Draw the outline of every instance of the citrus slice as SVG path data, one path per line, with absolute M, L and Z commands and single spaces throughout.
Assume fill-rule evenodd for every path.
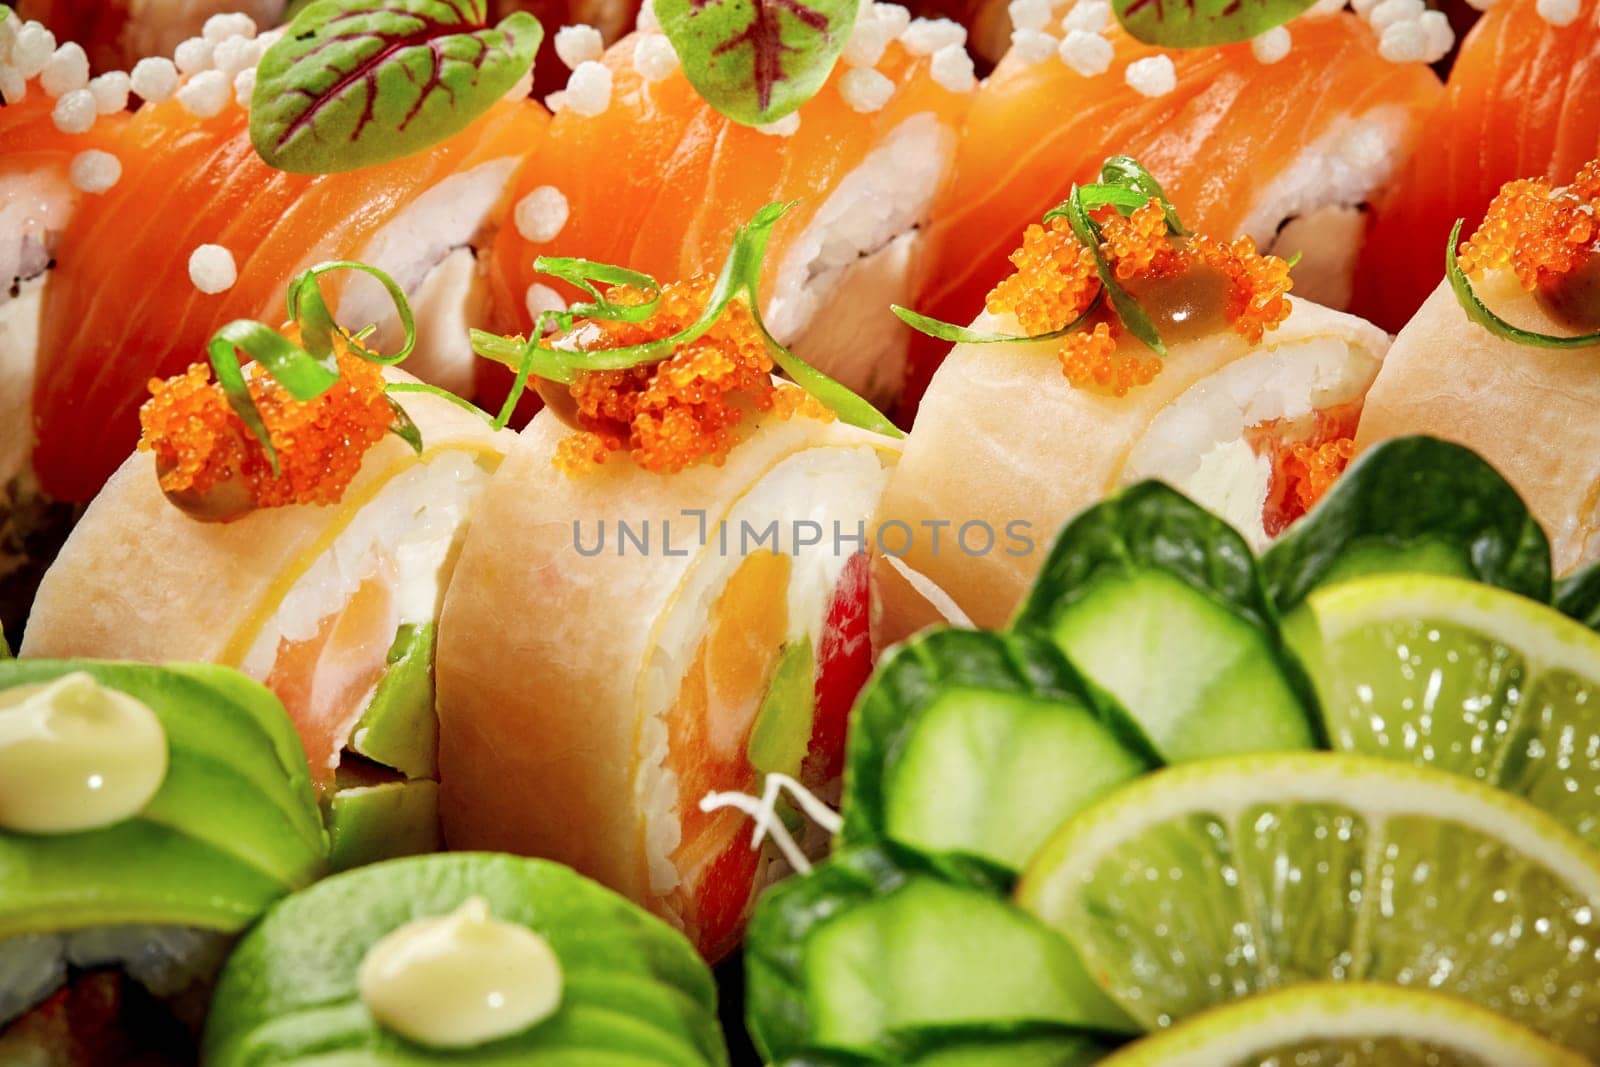
M 1147 1029 L 1161 1028 L 1206 1008 L 1264 991 L 1305 982 L 1377 980 L 1453 994 L 1499 1012 L 1583 1053 L 1600 1054 L 1600 853 L 1525 801 L 1460 776 L 1375 758 L 1325 752 L 1227 758 L 1171 768 L 1144 777 L 1070 818 L 1032 861 L 1018 888 L 1019 902 L 1063 934 L 1114 1001 Z
M 1374 983 L 1317 983 L 1288 988 L 1209 1010 L 1166 1031 L 1130 1045 L 1099 1062 L 1099 1067 L 1239 1067 L 1269 1064 L 1345 1065 L 1374 1064 L 1396 1067 L 1583 1067 L 1589 1061 L 1492 1012 L 1454 997 Z
M 1398 759 L 1460 773 L 1525 797 L 1596 846 L 1600 846 L 1600 635 L 1548 606 L 1495 587 L 1454 578 L 1409 574 L 1376 576 L 1328 586 L 1315 592 L 1287 623 L 1286 636 L 1313 676 L 1333 748 Z

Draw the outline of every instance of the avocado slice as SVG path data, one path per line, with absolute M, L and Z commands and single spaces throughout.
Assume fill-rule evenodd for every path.
M 813 729 L 816 663 L 811 641 L 808 635 L 786 648 L 775 671 L 753 725 L 747 751 L 752 766 L 760 773 L 797 774 L 808 751 Z
M 437 778 L 437 723 L 434 702 L 433 662 L 435 642 L 435 624 L 402 624 L 387 655 L 388 668 L 365 712 L 352 732 L 348 749 L 378 764 L 392 768 L 408 779 Z
M 384 769 L 349 760 L 339 769 L 338 786 L 330 802 L 327 820 L 332 843 L 329 867 L 336 872 L 387 859 L 439 851 L 442 847 L 438 813 L 438 782 L 425 779 L 403 779 Z
M 138 815 L 107 826 L 74 833 L 33 835 L 0 830 L 0 870 L 17 874 L 0 880 L 0 938 L 103 925 L 176 925 L 231 933 L 247 926 L 275 900 L 317 879 L 325 870 L 328 848 L 299 738 L 281 704 L 266 688 L 227 668 L 195 664 L 155 666 L 94 660 L 0 660 L 0 689 L 44 683 L 78 670 L 147 704 L 160 721 L 168 744 L 168 770 L 160 789 Z

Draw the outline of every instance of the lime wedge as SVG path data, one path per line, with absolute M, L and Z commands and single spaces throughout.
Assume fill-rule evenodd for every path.
M 1600 846 L 1600 635 L 1548 606 L 1491 586 L 1453 578 L 1408 574 L 1364 578 L 1319 589 L 1290 617 L 1285 634 L 1313 677 L 1332 747 L 1454 771 L 1527 798 L 1596 846 Z
M 1393 1067 L 1583 1067 L 1589 1061 L 1494 1013 L 1454 997 L 1374 983 L 1319 983 L 1293 987 L 1210 1010 L 1157 1035 L 1141 1040 L 1098 1062 L 1100 1067 L 1250 1067 L 1260 1064 L 1335 1065 L 1378 1064 Z
M 1063 934 L 1111 998 L 1148 1030 L 1163 1027 L 1215 1005 L 1301 982 L 1377 980 L 1453 994 L 1499 1012 L 1583 1053 L 1600 1054 L 1600 853 L 1525 801 L 1460 776 L 1375 758 L 1327 753 L 1296 753 L 1227 758 L 1171 768 L 1143 777 L 1069 819 L 1033 860 L 1018 887 L 1019 902 Z

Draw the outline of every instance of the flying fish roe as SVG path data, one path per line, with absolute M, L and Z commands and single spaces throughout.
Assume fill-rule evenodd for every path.
M 764 339 L 745 306 L 736 302 L 726 308 L 708 332 L 660 362 L 619 370 L 584 372 L 569 386 L 580 430 L 562 441 L 554 463 L 570 475 L 590 470 L 616 452 L 626 452 L 642 469 L 669 474 L 704 461 L 719 466 L 735 444 L 748 411 L 770 412 L 784 419 L 798 414 L 831 420 L 832 415 L 801 389 L 772 381 L 773 363 Z M 655 314 L 639 323 L 579 319 L 578 327 L 586 338 L 598 333 L 598 340 L 584 346 L 590 350 L 624 347 L 667 338 L 697 321 L 714 287 L 715 277 L 701 273 L 685 282 L 664 285 Z M 610 301 L 627 304 L 644 303 L 645 293 L 630 287 L 614 287 L 606 293 Z
M 326 393 L 309 402 L 298 402 L 256 365 L 249 368 L 246 381 L 278 453 L 281 474 L 274 476 L 266 453 L 233 410 L 206 364 L 195 363 L 181 376 L 150 381 L 151 398 L 140 408 L 142 435 L 138 448 L 154 454 L 162 490 L 197 517 L 232 519 L 256 508 L 303 504 L 330 505 L 338 502 L 356 475 L 367 452 L 387 433 L 394 421 L 381 368 L 353 354 L 343 342 L 336 343 L 339 379 Z M 222 495 L 240 495 L 246 506 L 222 515 L 206 514 L 205 500 Z
M 1291 285 L 1287 263 L 1277 257 L 1260 255 L 1249 237 L 1226 243 L 1200 234 L 1178 239 L 1168 234 L 1162 208 L 1154 198 L 1125 217 L 1108 207 L 1097 214 L 1102 236 L 1100 251 L 1120 284 L 1128 286 L 1140 280 L 1175 277 L 1197 269 L 1210 269 L 1227 280 L 1227 297 L 1221 313 L 1234 330 L 1254 344 L 1290 314 L 1287 294 Z M 1012 314 L 1025 334 L 1035 336 L 1063 329 L 1088 311 L 1100 289 L 1094 254 L 1077 240 L 1065 218 L 1058 217 L 1026 229 L 1022 246 L 1009 257 L 1016 270 L 989 293 L 986 305 L 991 314 Z M 1085 326 L 1066 337 L 1057 352 L 1068 380 L 1076 387 L 1098 389 L 1119 396 L 1152 380 L 1162 367 L 1162 360 L 1138 346 L 1118 343 L 1126 328 L 1109 308 L 1102 306 Z
M 1569 186 L 1557 190 L 1544 178 L 1515 180 L 1504 185 L 1490 205 L 1482 224 L 1459 249 L 1459 265 L 1466 274 L 1476 276 L 1487 270 L 1510 268 L 1526 290 L 1556 280 L 1585 263 L 1600 242 L 1600 228 L 1595 217 L 1600 210 L 1600 161 L 1592 161 L 1584 166 Z

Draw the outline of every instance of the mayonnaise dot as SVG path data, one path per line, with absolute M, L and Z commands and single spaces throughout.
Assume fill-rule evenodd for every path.
M 565 92 L 565 107 L 580 115 L 592 117 L 602 114 L 609 108 L 613 79 L 611 69 L 599 61 L 588 60 L 577 65 L 568 81 Z
M 100 150 L 87 150 L 76 155 L 71 162 L 68 174 L 74 187 L 86 193 L 97 194 L 105 192 L 116 185 L 122 175 L 122 165 L 116 155 Z
M 564 311 L 568 308 L 566 302 L 556 290 L 549 286 L 539 283 L 532 283 L 527 288 L 524 295 L 525 306 L 531 319 L 536 323 L 542 313 L 552 311 Z
M 237 267 L 233 255 L 227 248 L 213 244 L 203 244 L 196 248 L 190 257 L 188 265 L 189 276 L 196 289 L 205 294 L 214 295 L 230 289 L 237 281 Z
M 101 684 L 88 672 L 76 671 L 47 682 L 0 691 L 0 827 L 17 832 L 43 834 L 73 833 L 105 827 L 140 814 L 159 790 L 167 774 L 168 748 L 163 725 L 149 706 L 131 696 Z
M 69 134 L 80 134 L 88 132 L 93 126 L 99 112 L 93 95 L 86 87 L 63 94 L 57 101 L 51 113 L 54 124 L 61 132 Z
M 576 69 L 582 62 L 599 60 L 603 55 L 605 44 L 599 29 L 589 25 L 579 24 L 561 27 L 556 33 L 553 44 L 558 57 L 569 69 Z
M 1063 21 L 1063 26 L 1068 32 L 1078 30 L 1099 35 L 1108 28 L 1111 18 L 1111 5 L 1104 0 L 1081 0 L 1068 11 Z
M 466 1048 L 523 1032 L 557 1012 L 564 989 L 561 963 L 545 939 L 526 927 L 494 918 L 484 897 L 471 897 L 449 915 L 414 920 L 392 931 L 372 946 L 361 962 L 357 976 L 358 995 L 369 1012 L 385 1027 L 419 1044 L 439 1048 Z
M 1289 30 L 1283 26 L 1277 26 L 1264 32 L 1251 40 L 1252 53 L 1259 63 L 1268 65 L 1276 63 L 1287 57 L 1293 45 Z
M 893 96 L 895 86 L 893 81 L 878 71 L 869 67 L 857 67 L 846 72 L 839 79 L 839 90 L 847 105 L 856 112 L 866 114 L 881 110 Z
M 207 19 L 202 28 L 202 39 L 213 44 L 218 44 L 231 38 L 255 38 L 257 31 L 257 24 L 249 15 L 241 12 L 214 15 Z
M 1114 47 L 1108 39 L 1096 32 L 1074 29 L 1063 38 L 1058 53 L 1062 61 L 1079 75 L 1091 77 L 1103 74 L 1108 70 L 1114 58 Z
M 144 100 L 153 103 L 164 102 L 173 96 L 179 86 L 179 75 L 175 65 L 169 58 L 151 57 L 139 61 L 133 68 L 130 75 L 131 90 Z
M 1137 60 L 1129 64 L 1125 72 L 1126 84 L 1142 95 L 1153 98 L 1168 94 L 1176 88 L 1176 73 L 1173 61 L 1168 55 L 1156 55 Z
M 680 67 L 680 61 L 670 42 L 663 34 L 638 35 L 634 43 L 633 65 L 643 79 L 649 83 L 660 82 L 672 74 Z
M 569 217 L 569 203 L 564 194 L 555 186 L 546 185 L 535 188 L 519 200 L 514 209 L 513 219 L 519 234 L 528 240 L 537 243 L 544 243 L 555 239 L 563 229 Z
M 56 98 L 72 91 L 86 87 L 88 83 L 90 70 L 87 55 L 80 45 L 70 42 L 59 47 L 49 57 L 39 75 L 41 86 L 49 96 Z
M 936 84 L 952 92 L 968 92 L 977 86 L 973 60 L 961 43 L 954 43 L 945 46 L 933 54 L 930 64 L 930 75 Z
M 131 80 L 127 73 L 120 71 L 112 71 L 98 76 L 89 81 L 88 88 L 95 100 L 98 113 L 102 115 L 112 114 L 127 108 Z
M 193 74 L 210 68 L 212 64 L 214 45 L 202 38 L 197 37 L 184 40 L 175 49 L 173 58 L 178 70 L 184 74 Z
M 797 110 L 772 122 L 754 127 L 759 132 L 770 136 L 781 137 L 789 137 L 798 131 L 801 121 L 800 115 Z
M 218 70 L 207 70 L 194 75 L 177 91 L 177 99 L 190 113 L 200 118 L 210 118 L 220 114 L 229 103 L 232 86 L 230 78 Z
M 964 27 L 949 19 L 932 19 L 919 18 L 912 20 L 899 36 L 899 40 L 906 50 L 914 55 L 933 55 L 948 47 L 964 45 L 967 35 Z
M 1017 29 L 1011 35 L 1011 50 L 1023 61 L 1031 64 L 1043 62 L 1057 54 L 1059 42 L 1053 35 L 1032 29 Z

